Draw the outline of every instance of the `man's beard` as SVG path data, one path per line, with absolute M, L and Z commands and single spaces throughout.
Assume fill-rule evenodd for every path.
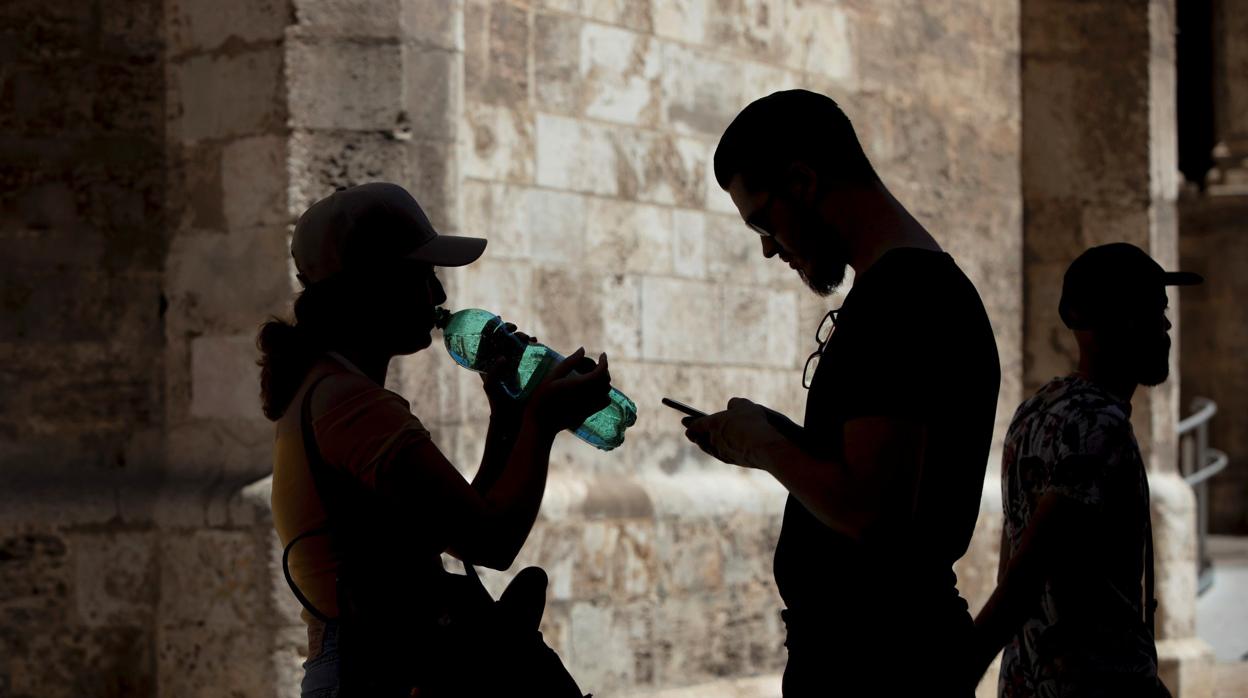
M 1167 379 L 1169 374 L 1169 344 L 1167 344 L 1165 353 L 1159 352 L 1160 356 L 1154 355 L 1151 361 L 1142 361 L 1138 371 L 1138 381 L 1142 386 L 1151 387 L 1159 385 Z
M 808 217 L 803 228 L 803 234 L 808 236 L 810 256 L 810 274 L 799 270 L 799 275 L 809 288 L 818 295 L 826 297 L 835 292 L 844 281 L 849 259 L 848 249 L 844 242 L 844 237 L 834 230 L 817 224 L 813 217 Z

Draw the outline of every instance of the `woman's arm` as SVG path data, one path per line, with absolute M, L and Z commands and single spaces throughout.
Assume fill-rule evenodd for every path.
M 402 449 L 386 472 L 378 472 L 377 488 L 398 512 L 409 512 L 419 529 L 436 532 L 436 545 L 468 563 L 501 569 L 509 567 L 521 548 L 535 522 L 546 483 L 550 450 L 557 432 L 578 424 L 607 404 L 610 379 L 605 355 L 592 373 L 572 374 L 572 366 L 584 356 L 580 350 L 551 371 L 524 411 L 514 442 L 501 460 L 503 465 L 488 473 L 493 482 L 482 490 L 466 482 L 432 442 L 425 440 Z

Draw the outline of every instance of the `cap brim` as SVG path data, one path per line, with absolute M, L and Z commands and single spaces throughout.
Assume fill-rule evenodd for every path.
M 1204 282 L 1204 278 L 1199 274 L 1192 272 L 1183 272 L 1165 272 L 1163 276 L 1164 284 L 1168 286 L 1178 286 L 1197 285 Z
M 467 265 L 477 260 L 483 254 L 488 240 L 480 238 L 444 235 L 439 235 L 428 242 L 414 250 L 408 255 L 409 259 L 426 262 L 434 266 L 447 267 L 455 267 Z

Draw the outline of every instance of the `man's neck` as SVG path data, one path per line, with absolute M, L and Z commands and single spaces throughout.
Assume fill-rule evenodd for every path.
M 850 256 L 849 264 L 857 276 L 861 275 L 889 251 L 900 248 L 916 248 L 940 252 L 939 244 L 887 189 L 881 185 L 876 189 L 868 190 L 856 198 L 856 204 L 849 212 L 848 227 L 858 234 L 848 241 Z
M 1104 365 L 1086 354 L 1081 354 L 1077 374 L 1109 392 L 1123 401 L 1128 403 L 1132 400 L 1134 393 L 1138 386 L 1138 382 L 1131 378 L 1124 376 L 1117 367 Z

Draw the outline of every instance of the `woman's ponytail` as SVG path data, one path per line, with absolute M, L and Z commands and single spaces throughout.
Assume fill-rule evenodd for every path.
M 317 313 L 309 293 L 305 290 L 296 300 L 294 306 L 294 323 L 274 317 L 262 325 L 257 336 L 257 345 L 261 355 L 258 363 L 261 368 L 260 379 L 260 394 L 263 413 L 268 419 L 276 421 L 286 410 L 310 369 L 325 350 L 316 333 L 309 330 L 308 321 Z

